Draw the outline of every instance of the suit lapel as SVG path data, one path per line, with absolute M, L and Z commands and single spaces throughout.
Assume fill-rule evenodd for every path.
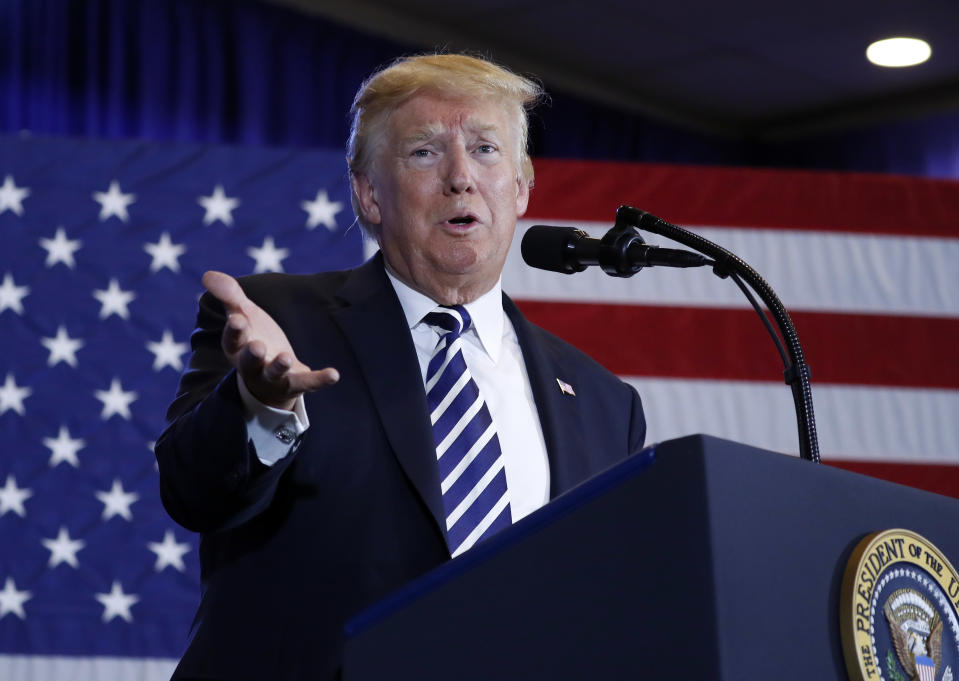
M 433 516 L 441 532 L 445 538 L 445 514 L 442 503 L 432 431 L 425 416 L 428 412 L 422 378 L 406 320 L 394 290 L 385 274 L 381 254 L 355 270 L 338 295 L 347 305 L 334 313 L 333 317 L 352 346 L 391 445 L 401 466 Z
M 445 516 L 434 454 L 433 434 L 425 415 L 428 411 L 415 349 L 399 302 L 383 268 L 382 256 L 378 255 L 355 271 L 338 294 L 346 305 L 333 313 L 334 319 L 352 346 L 391 445 L 402 468 L 433 516 L 439 530 L 445 538 Z M 563 376 L 563 367 L 536 336 L 539 331 L 526 320 L 512 301 L 504 294 L 504 309 L 516 330 L 541 423 L 551 470 L 551 499 L 590 476 L 582 450 L 587 444 L 577 426 L 576 399 L 562 393 L 556 381 Z
M 550 466 L 550 499 L 554 498 L 589 477 L 588 458 L 584 456 L 584 449 L 588 444 L 578 426 L 580 417 L 577 399 L 563 393 L 556 379 L 565 377 L 564 368 L 557 357 L 548 352 L 548 347 L 537 338 L 542 332 L 527 321 L 509 297 L 504 294 L 504 308 L 516 331 L 542 428 Z

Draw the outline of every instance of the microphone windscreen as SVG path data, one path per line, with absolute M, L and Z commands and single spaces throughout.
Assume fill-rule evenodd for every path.
M 528 229 L 524 235 L 521 245 L 521 253 L 524 260 L 529 266 L 550 271 L 569 274 L 579 270 L 569 264 L 568 259 L 572 251 L 571 245 L 577 240 L 586 236 L 584 231 L 571 227 L 560 227 L 540 225 L 534 225 Z

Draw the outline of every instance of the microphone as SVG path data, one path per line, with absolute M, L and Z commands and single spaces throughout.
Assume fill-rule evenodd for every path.
M 623 277 L 631 276 L 644 267 L 654 266 L 688 268 L 710 264 L 710 260 L 700 254 L 685 250 L 664 248 L 648 245 L 635 230 L 624 231 L 615 227 L 601 239 L 590 238 L 585 231 L 572 227 L 561 227 L 542 225 L 534 225 L 527 230 L 522 240 L 521 251 L 524 261 L 531 267 L 567 274 L 584 271 L 587 266 L 600 265 L 608 275 Z

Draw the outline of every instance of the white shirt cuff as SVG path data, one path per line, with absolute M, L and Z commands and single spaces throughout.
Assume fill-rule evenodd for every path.
M 292 411 L 275 408 L 264 404 L 252 395 L 239 374 L 237 374 L 238 390 L 246 412 L 246 423 L 248 440 L 252 442 L 259 460 L 265 465 L 270 466 L 289 455 L 298 438 L 309 428 L 309 421 L 305 409 L 305 403 L 302 395 L 297 398 Z

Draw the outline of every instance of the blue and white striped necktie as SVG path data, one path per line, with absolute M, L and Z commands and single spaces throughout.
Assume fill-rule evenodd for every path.
M 450 550 L 453 556 L 459 555 L 481 540 L 509 526 L 512 521 L 504 464 L 498 437 L 488 408 L 466 365 L 462 350 L 461 334 L 470 327 L 471 320 L 464 306 L 438 308 L 424 317 L 424 321 L 441 334 L 428 366 L 426 377 L 426 393 L 433 429 Z

